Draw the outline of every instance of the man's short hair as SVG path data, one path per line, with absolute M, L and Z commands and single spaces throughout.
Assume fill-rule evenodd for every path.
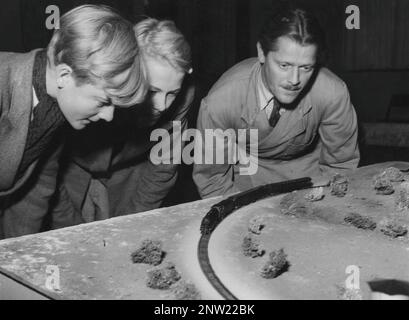
M 296 7 L 290 4 L 285 4 L 277 8 L 267 19 L 263 27 L 258 40 L 265 55 L 270 51 L 278 50 L 276 46 L 278 38 L 283 37 L 287 37 L 293 40 L 302 46 L 309 45 L 317 45 L 317 63 L 320 64 L 325 63 L 327 47 L 326 46 L 325 34 L 320 24 L 315 16 L 310 12 L 304 9 Z
M 133 30 L 133 25 L 123 18 L 110 7 L 99 5 L 83 5 L 73 9 L 62 16 L 60 22 L 60 29 L 55 31 L 48 47 L 49 62 L 56 66 L 64 63 L 73 69 L 73 75 L 77 85 L 90 84 L 100 84 L 110 98 L 113 104 L 117 106 L 130 106 L 143 102 L 147 89 L 145 76 L 142 70 L 138 47 Z
M 173 21 L 165 20 L 160 21 L 152 18 L 148 18 L 135 25 L 134 29 L 136 38 L 142 55 L 146 55 L 166 61 L 174 68 L 182 72 L 190 73 L 191 69 L 191 50 L 190 46 L 181 32 L 178 30 Z

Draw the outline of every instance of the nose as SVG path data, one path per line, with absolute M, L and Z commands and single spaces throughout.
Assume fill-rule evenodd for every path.
M 290 82 L 292 86 L 296 86 L 300 84 L 300 73 L 298 68 L 296 67 L 294 67 L 291 72 L 291 74 L 289 82 Z
M 113 120 L 114 112 L 114 106 L 105 106 L 101 108 L 99 114 L 98 114 L 100 119 L 102 119 L 108 122 L 109 122 Z
M 155 99 L 154 100 L 154 107 L 157 111 L 162 112 L 166 110 L 167 106 L 167 96 L 166 94 L 162 94 L 160 95 L 156 95 Z

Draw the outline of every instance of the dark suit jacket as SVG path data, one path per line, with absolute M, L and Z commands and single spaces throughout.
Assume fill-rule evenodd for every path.
M 3 220 L 11 216 L 4 232 L 7 237 L 17 236 L 40 231 L 43 216 L 47 213 L 49 200 L 55 190 L 58 167 L 58 156 L 61 150 L 62 141 L 56 136 L 52 146 L 43 157 L 31 164 L 24 174 L 18 179 L 18 169 L 23 157 L 33 106 L 33 99 L 32 76 L 34 61 L 36 50 L 25 54 L 13 53 L 0 53 L 0 218 L 3 212 Z
M 32 95 L 32 76 L 35 53 L 34 51 L 26 54 L 6 53 L 0 53 L 0 158 L 0 196 L 10 194 L 20 187 L 27 179 L 34 168 L 35 164 L 31 165 L 27 172 L 21 179 L 17 179 L 17 174 L 18 168 L 23 156 L 33 104 Z

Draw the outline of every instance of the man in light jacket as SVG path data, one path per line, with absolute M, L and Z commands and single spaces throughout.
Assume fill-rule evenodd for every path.
M 253 128 L 258 135 L 256 143 L 248 138 L 242 152 L 252 153 L 248 158 L 255 160 L 254 166 L 258 169 L 248 175 L 243 174 L 241 169 L 248 167 L 248 163 L 227 161 L 221 164 L 195 163 L 193 177 L 202 197 L 208 197 L 229 194 L 249 189 L 259 185 L 308 176 L 330 175 L 336 172 L 340 173 L 356 168 L 359 161 L 359 152 L 357 142 L 357 118 L 345 83 L 329 70 L 322 65 L 325 52 L 325 40 L 324 33 L 317 21 L 310 13 L 299 8 L 284 6 L 268 19 L 259 37 L 257 45 L 258 57 L 245 60 L 234 66 L 221 77 L 202 101 L 198 117 L 198 128 L 202 133 L 206 130 L 224 130 L 232 129 L 236 131 L 243 130 L 249 133 Z M 201 152 L 205 154 L 209 152 L 209 144 L 205 140 L 202 144 Z M 227 146 L 222 150 L 214 149 L 215 153 L 227 152 Z

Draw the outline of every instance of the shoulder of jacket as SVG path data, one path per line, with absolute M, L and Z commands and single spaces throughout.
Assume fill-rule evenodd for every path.
M 0 67 L 15 66 L 13 67 L 19 68 L 23 67 L 28 64 L 32 61 L 34 61 L 34 58 L 37 51 L 42 50 L 40 49 L 36 49 L 26 53 L 4 52 L 0 52 Z
M 345 91 L 346 85 L 344 81 L 334 73 L 330 70 L 327 68 L 321 68 L 318 74 L 314 84 L 313 87 L 317 87 L 325 92 L 334 93 L 341 92 Z
M 317 102 L 321 105 L 327 105 L 332 103 L 337 100 L 349 95 L 348 89 L 344 81 L 327 68 L 321 68 L 318 73 L 310 90 L 310 94 L 313 101 Z
M 204 99 L 205 103 L 213 108 L 213 105 L 219 110 L 227 109 L 231 110 L 232 107 L 240 105 L 240 102 L 245 100 L 248 93 L 249 88 L 254 72 L 257 67 L 259 62 L 256 58 L 249 58 L 237 64 L 224 73 L 217 82 L 213 85 L 208 94 Z
M 209 91 L 208 96 L 216 95 L 221 92 L 225 92 L 231 89 L 235 89 L 241 85 L 246 85 L 250 81 L 251 77 L 252 71 L 258 63 L 258 60 L 255 58 L 250 58 L 240 62 L 229 69 L 222 75 L 212 87 Z

